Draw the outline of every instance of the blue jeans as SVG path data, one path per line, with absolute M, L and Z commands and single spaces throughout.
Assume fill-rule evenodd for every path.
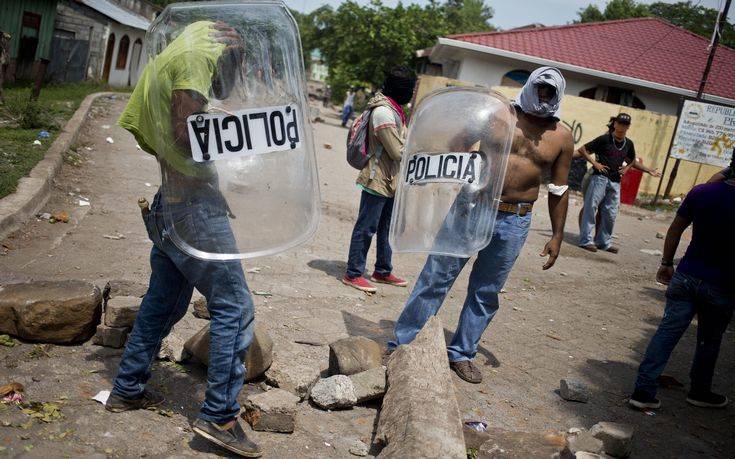
M 375 273 L 386 276 L 392 272 L 392 252 L 389 242 L 389 232 L 394 198 L 374 195 L 363 190 L 361 196 L 358 217 L 352 233 L 346 275 L 351 278 L 360 277 L 364 274 L 367 256 L 373 236 L 377 233 L 377 239 Z
M 580 233 L 579 246 L 585 246 L 593 244 L 592 235 L 596 225 L 596 215 L 599 207 L 601 218 L 600 225 L 593 241 L 598 248 L 605 250 L 611 246 L 613 229 L 620 202 L 620 182 L 614 182 L 602 175 L 595 174 L 590 177 L 588 188 L 584 196 L 584 208 Z
M 456 331 L 448 348 L 449 361 L 471 360 L 475 357 L 481 336 L 498 310 L 499 305 L 498 294 L 502 288 L 526 240 L 531 222 L 531 213 L 522 216 L 512 213 L 498 212 L 491 242 L 478 253 L 471 272 L 467 294 Z M 437 314 L 448 292 L 469 258 L 461 258 L 439 255 L 430 255 L 395 326 L 395 340 L 389 343 L 390 350 L 401 344 L 410 343 L 430 317 Z
M 342 114 L 342 118 L 341 120 L 342 126 L 345 126 L 349 120 L 351 116 L 354 111 L 353 106 L 349 105 L 345 105 L 343 108 Z
M 244 383 L 245 368 L 242 362 L 247 348 L 252 340 L 254 312 L 252 299 L 239 261 L 204 261 L 189 256 L 174 245 L 164 224 L 160 192 L 154 200 L 151 211 L 143 217 L 149 237 L 153 242 L 150 258 L 152 272 L 148 289 L 127 342 L 113 387 L 113 393 L 126 398 L 139 397 L 151 375 L 150 367 L 158 353 L 162 340 L 186 313 L 194 287 L 205 296 L 211 317 L 210 330 L 210 363 L 208 367 L 206 397 L 198 417 L 221 424 L 238 416 L 240 407 L 236 399 Z M 174 220 L 183 219 L 192 222 L 198 243 L 203 247 L 236 249 L 223 200 L 202 198 L 185 203 L 168 206 Z
M 693 319 L 694 315 L 698 315 L 697 342 L 694 358 L 690 373 L 691 391 L 695 393 L 706 393 L 711 390 L 713 376 L 723 334 L 731 319 L 735 305 L 735 290 L 726 290 L 686 274 L 677 271 L 669 284 L 666 294 L 666 308 L 659 327 L 649 343 L 643 360 L 639 368 L 635 389 L 652 397 L 656 395 L 658 386 L 657 379 L 663 371 L 673 350 Z

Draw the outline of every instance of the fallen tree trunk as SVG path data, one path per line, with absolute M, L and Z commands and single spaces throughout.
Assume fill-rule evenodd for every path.
M 408 459 L 417 458 L 467 458 L 459 409 L 449 367 L 442 325 L 438 318 L 432 316 L 412 343 L 398 347 L 388 362 L 388 389 L 383 400 L 376 437 L 376 441 L 384 446 L 378 457 Z

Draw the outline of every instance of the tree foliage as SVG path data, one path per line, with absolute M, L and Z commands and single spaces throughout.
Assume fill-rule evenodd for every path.
M 704 37 L 710 38 L 718 16 L 718 10 L 695 4 L 690 1 L 681 1 L 676 3 L 656 2 L 649 5 L 630 0 L 610 0 L 602 11 L 593 3 L 578 11 L 579 19 L 574 22 L 594 22 L 650 16 L 657 17 Z M 726 22 L 721 35 L 721 43 L 727 46 L 735 47 L 735 29 L 732 23 Z
M 333 86 L 333 96 L 338 99 L 351 86 L 368 86 L 377 87 L 381 84 L 386 72 L 395 65 L 413 65 L 416 60 L 416 51 L 434 45 L 438 36 L 460 33 L 495 30 L 489 22 L 494 11 L 481 0 L 448 0 L 444 3 L 433 0 L 423 6 L 399 3 L 394 9 L 382 4 L 380 0 L 373 0 L 370 4 L 362 6 L 352 0 L 342 3 L 336 10 L 326 5 L 307 14 L 292 12 L 299 25 L 305 57 L 309 55 L 312 50 L 318 48 L 329 67 L 328 82 Z

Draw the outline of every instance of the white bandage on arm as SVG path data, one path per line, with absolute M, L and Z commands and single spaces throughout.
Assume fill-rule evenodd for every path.
M 549 192 L 557 196 L 563 196 L 565 192 L 566 193 L 568 189 L 568 185 L 561 185 L 561 186 L 550 183 L 548 187 Z

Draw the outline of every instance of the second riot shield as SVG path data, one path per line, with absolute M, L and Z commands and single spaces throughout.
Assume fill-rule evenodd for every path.
M 496 92 L 479 88 L 449 88 L 436 91 L 426 96 L 416 107 L 411 120 L 401 165 L 390 230 L 390 243 L 395 252 L 420 252 L 461 257 L 470 257 L 486 246 L 491 239 L 504 179 L 516 119 L 514 109 L 508 100 Z

